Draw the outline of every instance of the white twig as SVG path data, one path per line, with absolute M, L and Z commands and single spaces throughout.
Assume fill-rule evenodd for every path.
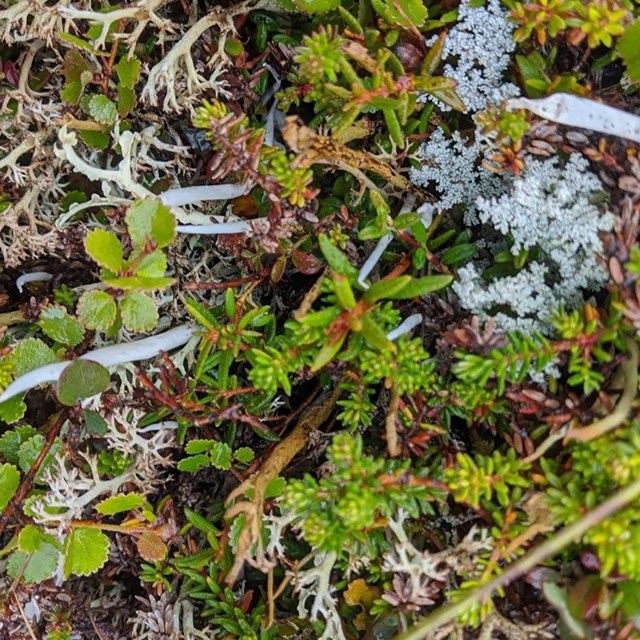
M 215 235 L 232 234 L 249 233 L 252 229 L 250 223 L 243 221 L 219 223 L 213 223 L 206 225 L 179 225 L 175 228 L 178 233 L 204 235 Z
M 408 317 L 399 325 L 394 329 L 387 333 L 386 338 L 392 341 L 395 340 L 403 335 L 407 333 L 417 326 L 422 322 L 423 318 L 422 314 L 417 313 L 412 315 Z
M 234 183 L 200 186 L 196 186 L 172 189 L 166 191 L 159 195 L 162 202 L 168 206 L 182 206 L 205 201 L 219 201 L 233 199 L 247 194 L 251 189 L 251 185 L 247 182 L 234 184 Z
M 640 143 L 640 117 L 592 100 L 569 94 L 558 93 L 542 99 L 515 98 L 508 100 L 506 104 L 508 110 L 525 109 L 547 120 L 573 127 L 586 129 L 631 140 Z
M 21 294 L 24 289 L 24 285 L 31 282 L 48 281 L 53 280 L 53 275 L 47 272 L 41 271 L 32 272 L 20 275 L 15 282 L 16 287 Z
M 370 287 L 365 281 L 368 276 L 373 270 L 382 256 L 384 252 L 393 239 L 393 235 L 389 233 L 379 239 L 379 240 L 376 246 L 363 265 L 360 270 L 357 281 L 359 285 L 366 289 Z

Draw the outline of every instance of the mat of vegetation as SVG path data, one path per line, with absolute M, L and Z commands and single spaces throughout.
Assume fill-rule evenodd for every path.
M 640 4 L 637 0 L 222 0 L 104 0 L 0 0 L 0 638 L 62 640 L 225 640 L 616 639 L 640 638 L 640 402 L 638 395 L 640 312 Z

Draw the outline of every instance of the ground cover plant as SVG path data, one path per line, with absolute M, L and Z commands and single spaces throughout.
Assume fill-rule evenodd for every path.
M 638 394 L 640 311 L 640 2 L 629 0 L 246 0 L 240 3 L 199 0 L 140 0 L 113 4 L 88 0 L 0 0 L 0 638 L 186 640 L 201 638 L 261 640 L 640 638 L 640 406 Z

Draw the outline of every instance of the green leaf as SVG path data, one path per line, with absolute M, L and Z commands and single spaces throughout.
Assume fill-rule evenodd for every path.
M 221 442 L 215 442 L 210 451 L 211 464 L 218 469 L 227 470 L 231 468 L 232 451 L 231 448 L 228 444 Z
M 28 425 L 17 426 L 13 429 L 3 434 L 0 438 L 0 453 L 8 463 L 14 464 L 18 464 L 18 452 L 22 443 L 37 434 L 37 430 Z
M 630 79 L 636 82 L 640 82 L 640 47 L 638 44 L 640 41 L 640 20 L 637 20 L 625 28 L 624 34 L 618 39 L 618 50 L 627 68 L 627 73 Z
M 40 454 L 46 443 L 44 436 L 40 434 L 36 435 L 22 443 L 18 452 L 18 462 L 20 467 L 23 472 L 28 472 Z M 37 479 L 41 479 L 45 471 L 54 463 L 55 455 L 60 452 L 61 446 L 59 442 L 54 442 L 46 456 L 38 471 Z
M 104 150 L 110 147 L 110 137 L 107 131 L 80 131 L 79 134 L 81 139 L 89 146 L 98 150 Z
M 477 254 L 478 250 L 476 245 L 472 243 L 462 243 L 451 247 L 442 255 L 442 263 L 448 266 L 457 265 L 462 263 L 468 260 Z
M 123 278 L 105 279 L 103 281 L 106 286 L 117 289 L 121 289 L 127 291 L 136 290 L 156 290 L 163 289 L 175 283 L 177 279 L 168 277 L 164 278 L 134 277 Z
M 60 554 L 57 548 L 53 545 L 48 543 L 44 543 L 34 552 L 30 554 L 19 550 L 15 551 L 9 558 L 7 564 L 7 574 L 13 581 L 21 576 L 24 583 L 29 584 L 35 584 L 51 578 L 54 574 L 57 568 Z
M 142 507 L 147 501 L 144 495 L 134 493 L 129 493 L 109 497 L 97 504 L 95 508 L 97 512 L 103 515 L 113 515 Z
M 117 88 L 117 110 L 119 115 L 123 118 L 129 114 L 132 111 L 136 104 L 136 95 L 134 90 L 124 86 L 118 85 Z
M 252 462 L 255 458 L 255 454 L 253 450 L 248 447 L 241 447 L 234 452 L 234 456 L 237 461 L 244 464 L 248 464 Z
M 86 576 L 92 574 L 103 566 L 107 562 L 110 543 L 106 535 L 101 530 L 85 528 L 74 528 L 66 538 L 63 549 L 63 569 L 64 577 L 67 578 L 71 575 Z
M 160 278 L 164 276 L 167 268 L 167 259 L 165 254 L 160 250 L 156 250 L 144 256 L 135 270 L 136 276 L 138 277 L 142 276 L 148 278 Z M 135 254 L 130 257 L 128 262 L 137 259 L 137 254 Z
M 355 281 L 358 275 L 358 271 L 349 261 L 342 251 L 332 244 L 326 235 L 320 233 L 319 238 L 319 245 L 322 253 L 330 267 L 336 272 L 346 277 L 351 281 Z
M 119 84 L 130 89 L 133 89 L 140 75 L 141 64 L 140 60 L 134 57 L 128 58 L 127 56 L 123 56 L 115 67 L 116 72 L 118 76 Z
M 26 412 L 27 408 L 24 400 L 25 394 L 23 393 L 1 403 L 0 404 L 0 420 L 8 424 L 12 424 L 23 418 Z
M 390 280 L 383 280 L 376 283 L 369 288 L 364 295 L 364 301 L 371 305 L 381 299 L 388 298 L 399 292 L 406 287 L 408 283 L 412 280 L 411 276 L 404 275 Z
M 129 330 L 135 332 L 147 332 L 153 329 L 157 324 L 159 316 L 155 302 L 148 296 L 142 293 L 130 292 L 123 297 L 120 308 L 123 325 Z
M 106 421 L 97 411 L 91 410 L 84 410 L 83 414 L 85 421 L 85 428 L 88 434 L 98 436 L 104 436 L 108 430 L 108 426 Z
M 351 310 L 356 306 L 355 296 L 347 278 L 337 273 L 335 273 L 333 277 L 334 286 L 334 290 L 339 306 L 344 309 Z
M 386 334 L 380 326 L 375 321 L 369 312 L 361 317 L 362 325 L 362 335 L 369 344 L 378 349 L 383 350 L 392 350 L 396 348 L 391 341 L 386 336 Z
M 121 244 L 115 233 L 104 229 L 93 229 L 86 237 L 84 242 L 86 251 L 98 265 L 109 270 L 114 273 L 118 273 L 123 267 L 123 252 Z
M 117 309 L 116 303 L 110 294 L 104 291 L 94 290 L 83 293 L 77 305 L 77 313 L 80 320 L 87 328 L 92 330 L 107 331 L 114 323 L 116 319 Z
M 340 0 L 293 0 L 298 8 L 308 13 L 324 13 L 340 6 Z
M 185 450 L 189 455 L 199 454 L 207 452 L 215 445 L 217 441 L 210 439 L 194 439 L 187 443 Z
M 449 285 L 453 280 L 453 276 L 447 275 L 434 275 L 430 276 L 426 276 L 412 280 L 409 284 L 396 294 L 387 297 L 394 300 L 405 299 L 409 299 L 439 290 Z
M 37 324 L 48 337 L 57 342 L 70 347 L 75 347 L 84 339 L 84 330 L 76 318 L 70 315 L 63 306 L 51 305 L 46 307 L 42 308 Z
M 86 86 L 93 78 L 92 68 L 81 53 L 72 49 L 68 49 L 64 58 L 63 71 L 66 81 L 65 86 L 61 94 L 62 100 L 69 104 L 77 104 Z
M 177 467 L 180 471 L 184 471 L 194 473 L 202 469 L 210 467 L 211 461 L 207 454 L 198 454 L 181 460 L 178 462 Z
M 404 28 L 408 28 L 414 24 L 418 27 L 422 26 L 427 15 L 427 10 L 421 0 L 372 0 L 371 4 L 378 13 L 391 25 L 398 25 Z
M 0 512 L 3 511 L 15 494 L 20 484 L 20 474 L 16 466 L 6 463 L 1 465 L 0 466 Z
M 26 553 L 33 553 L 42 547 L 45 541 L 45 535 L 43 531 L 37 527 L 31 524 L 27 524 L 20 532 L 18 539 L 18 549 Z
M 338 340 L 332 343 L 325 343 L 318 352 L 310 368 L 313 373 L 321 369 L 327 364 L 333 360 L 340 350 L 343 345 L 347 335 L 346 331 Z
M 58 359 L 54 351 L 40 339 L 34 338 L 27 338 L 20 341 L 14 349 L 11 356 L 13 360 L 15 373 L 16 377 L 23 375 L 28 372 L 39 367 L 56 362 Z
M 58 384 L 57 393 L 59 401 L 64 405 L 73 406 L 81 399 L 91 397 L 100 393 L 108 387 L 110 382 L 110 375 L 107 369 L 98 363 L 85 359 L 78 359 L 67 366 L 61 374 Z
M 147 239 L 155 243 L 157 248 L 161 248 L 170 244 L 175 237 L 175 219 L 169 208 L 162 204 L 159 200 L 148 198 L 134 203 L 129 209 L 126 216 L 126 222 L 131 240 L 135 246 L 143 246 Z
M 279 476 L 269 482 L 265 490 L 265 499 L 273 498 L 281 496 L 285 490 L 287 485 L 286 480 Z
M 83 107 L 92 118 L 100 124 L 109 125 L 114 124 L 117 118 L 117 108 L 115 103 L 106 96 L 101 94 L 93 94 L 86 102 L 83 102 Z

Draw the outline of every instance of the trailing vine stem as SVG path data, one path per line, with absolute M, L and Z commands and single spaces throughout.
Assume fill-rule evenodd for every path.
M 640 478 L 615 494 L 579 520 L 563 529 L 519 560 L 514 563 L 505 571 L 490 582 L 459 601 L 441 608 L 417 622 L 406 631 L 396 636 L 393 640 L 422 640 L 431 632 L 443 625 L 452 621 L 471 607 L 523 575 L 537 565 L 559 552 L 578 539 L 603 520 L 621 509 L 640 496 Z

